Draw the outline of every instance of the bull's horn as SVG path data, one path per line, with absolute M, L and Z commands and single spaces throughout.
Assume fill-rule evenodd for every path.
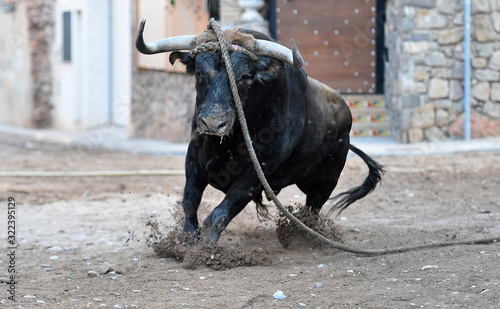
M 178 36 L 167 38 L 157 41 L 149 43 L 144 43 L 143 33 L 146 21 L 147 20 L 142 20 L 140 24 L 137 36 L 136 43 L 136 47 L 138 51 L 144 54 L 154 54 L 172 51 L 183 50 L 190 50 L 196 46 L 196 35 L 188 35 Z
M 269 56 L 285 62 L 290 64 L 297 68 L 301 68 L 304 63 L 303 59 L 295 44 L 292 39 L 291 42 L 292 50 L 291 50 L 284 46 L 274 42 L 265 40 L 261 40 L 257 39 L 254 51 L 258 55 Z

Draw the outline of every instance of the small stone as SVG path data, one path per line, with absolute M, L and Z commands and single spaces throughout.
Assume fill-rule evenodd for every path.
M 92 277 L 101 277 L 101 276 L 98 272 L 94 271 L 90 270 L 92 271 L 88 271 L 87 276 Z
M 418 128 L 412 128 L 408 130 L 408 142 L 410 143 L 414 143 L 423 141 L 424 136 L 423 131 L 422 129 Z
M 415 23 L 417 27 L 417 28 L 426 29 L 431 29 L 442 28 L 446 26 L 447 24 L 447 19 L 446 17 L 439 14 L 435 11 L 431 10 L 427 11 L 422 10 L 420 13 L 416 15 L 415 19 Z
M 487 115 L 492 117 L 493 118 L 500 119 L 500 103 L 486 102 L 486 103 L 483 110 Z
M 434 104 L 427 104 L 425 105 L 420 107 L 413 110 L 412 109 L 410 121 L 412 129 L 413 128 L 428 128 L 434 125 L 435 119 L 435 108 Z
M 488 0 L 473 0 L 475 1 L 471 1 L 471 14 L 484 13 L 489 13 L 491 10 L 490 4 L 489 4 Z
M 443 79 L 439 78 L 434 78 L 430 80 L 429 87 L 429 97 L 432 99 L 446 98 L 449 97 L 449 84 L 448 80 Z
M 273 294 L 273 298 L 277 300 L 282 300 L 286 298 L 286 297 L 283 292 L 284 291 L 279 290 L 277 291 Z
M 404 3 L 411 6 L 422 7 L 432 8 L 436 7 L 436 0 L 405 0 Z
M 421 269 L 422 271 L 430 269 L 434 269 L 433 268 L 435 269 L 440 268 L 438 266 L 434 265 L 425 265 L 427 266 L 423 266 Z
M 474 58 L 471 63 L 473 68 L 478 69 L 482 69 L 486 68 L 488 61 L 487 63 L 487 59 L 483 58 Z
M 473 45 L 477 57 L 487 58 L 491 57 L 491 56 L 496 49 L 495 45 L 492 43 L 477 43 Z
M 433 127 L 424 131 L 424 136 L 426 140 L 431 141 L 435 141 L 446 140 L 447 138 L 445 134 L 437 127 Z
M 427 59 L 426 63 L 430 66 L 446 66 L 447 63 L 445 55 L 441 52 L 437 51 L 433 51 Z
M 492 55 L 489 62 L 489 68 L 490 68 L 494 70 L 500 70 L 500 50 L 496 51 L 492 54 Z
M 459 81 L 455 80 L 452 80 L 450 83 L 450 100 L 454 101 L 458 101 L 462 99 L 464 95 L 464 93 L 462 85 Z
M 54 247 L 50 247 L 48 250 L 52 252 L 63 251 L 63 248 L 59 246 L 52 246 Z
M 445 30 L 442 31 L 438 33 L 437 41 L 439 44 L 446 45 L 456 44 L 462 41 L 463 41 L 464 35 L 463 29 L 456 27 L 458 28 L 453 28 Z
M 57 256 L 52 256 L 48 259 L 53 260 L 57 260 L 60 258 Z
M 492 101 L 499 102 L 500 102 L 500 83 L 492 83 L 491 91 L 491 95 L 490 96 Z
M 327 266 L 324 264 L 321 264 L 317 265 L 317 268 L 324 268 Z
M 447 0 L 438 0 L 437 3 L 437 8 L 439 11 L 440 12 L 447 15 L 450 15 L 455 13 L 455 6 L 456 6 L 455 2 L 451 2 Z
M 500 120 L 490 118 L 486 116 L 480 114 L 473 110 L 472 109 L 470 118 L 471 122 L 471 136 L 474 138 L 479 138 L 496 136 L 500 135 Z M 464 115 L 462 114 L 450 127 L 450 133 L 452 136 L 462 138 L 464 135 Z
M 429 72 L 428 72 L 426 67 L 420 66 L 416 66 L 415 69 L 414 77 L 415 81 L 419 82 L 424 81 L 429 79 Z
M 500 12 L 496 12 L 496 10 L 492 15 L 493 25 L 494 29 L 498 32 L 500 32 Z M 499 7 L 500 9 L 500 4 Z
M 447 111 L 440 109 L 438 110 L 436 110 L 435 121 L 437 126 L 444 126 L 448 124 L 449 120 L 449 114 Z
M 475 72 L 475 76 L 478 80 L 483 81 L 493 81 L 495 82 L 499 80 L 500 78 L 500 72 L 498 71 L 487 69 L 483 69 L 481 70 L 476 70 Z
M 429 46 L 427 41 L 421 41 L 415 42 L 411 41 L 407 41 L 403 43 L 403 48 L 405 53 L 412 54 L 419 54 L 424 52 L 428 50 Z
M 477 14 L 472 19 L 471 36 L 479 42 L 492 42 L 498 40 L 498 36 L 495 31 L 489 15 L 483 14 Z
M 321 283 L 317 283 L 315 284 L 316 288 L 322 288 L 323 286 L 323 284 Z
M 480 101 L 488 101 L 490 92 L 490 86 L 488 82 L 479 82 L 471 89 L 471 93 L 474 98 Z

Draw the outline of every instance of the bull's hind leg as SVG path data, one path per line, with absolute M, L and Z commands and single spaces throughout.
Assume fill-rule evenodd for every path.
M 186 181 L 182 203 L 185 219 L 183 230 L 185 237 L 185 241 L 192 244 L 199 236 L 198 218 L 197 213 L 203 193 L 207 185 L 205 178 L 200 173 L 197 156 L 197 148 L 190 144 L 186 158 L 185 171 L 186 169 Z
M 306 195 L 306 204 L 314 214 L 318 214 L 324 204 L 330 197 L 338 182 L 338 180 L 345 164 L 347 155 L 349 148 L 349 138 L 346 138 L 338 142 L 338 147 L 327 156 L 318 167 L 314 173 L 312 173 L 312 177 L 296 184 Z

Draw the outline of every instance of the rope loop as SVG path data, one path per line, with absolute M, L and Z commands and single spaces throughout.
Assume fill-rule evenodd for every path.
M 223 32 L 219 25 L 213 26 L 216 21 L 212 18 L 207 26 L 207 30 L 212 30 L 216 35 L 219 41 L 217 42 L 208 42 L 202 43 L 198 45 L 194 48 L 189 51 L 190 57 L 194 59 L 198 55 L 202 53 L 209 52 L 220 52 L 224 49 L 234 52 L 238 52 L 242 53 L 246 55 L 255 62 L 258 61 L 258 56 L 251 51 L 242 46 L 229 43 L 226 40 Z M 220 47 L 224 44 L 224 48 Z M 224 40 L 220 40 L 221 37 Z

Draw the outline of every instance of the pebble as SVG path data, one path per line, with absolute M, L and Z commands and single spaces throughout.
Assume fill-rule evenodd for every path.
M 326 267 L 325 264 L 321 264 L 317 265 L 317 268 L 325 268 Z
M 301 306 L 307 306 L 303 303 L 298 303 L 300 307 Z
M 427 266 L 423 266 L 421 269 L 422 271 L 434 268 L 437 268 L 435 269 L 439 268 L 438 266 L 434 265 L 425 265 Z
M 100 277 L 101 275 L 95 271 L 88 271 L 87 276 L 92 277 Z
M 284 291 L 279 290 L 277 291 L 273 294 L 273 298 L 279 300 L 285 299 L 286 297 L 283 292 Z
M 57 256 L 52 256 L 48 259 L 53 260 L 57 260 L 60 258 Z
M 134 290 L 133 293 L 139 293 L 142 291 L 140 290 Z
M 63 251 L 63 248 L 59 246 L 52 246 L 54 247 L 50 247 L 48 250 L 52 252 L 61 251 Z
M 44 267 L 50 267 L 50 264 L 42 264 L 39 266 Z
M 321 283 L 316 283 L 315 287 L 316 285 L 316 288 L 322 288 L 323 286 L 323 284 Z

